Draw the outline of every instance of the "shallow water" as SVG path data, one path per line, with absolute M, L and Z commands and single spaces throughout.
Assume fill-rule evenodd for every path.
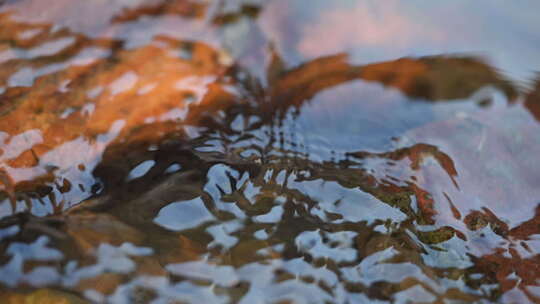
M 65 0 L 11 0 L 0 4 L 0 294 L 9 304 L 37 300 L 72 303 L 396 303 L 419 302 L 451 303 L 474 302 L 534 303 L 540 301 L 540 77 L 539 3 L 530 1 L 516 7 L 499 1 L 428 3 L 418 1 L 280 0 L 265 1 Z

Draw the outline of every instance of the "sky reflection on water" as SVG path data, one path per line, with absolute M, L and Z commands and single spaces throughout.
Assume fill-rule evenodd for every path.
M 539 302 L 540 298 L 540 186 L 539 160 L 540 82 L 538 71 L 540 40 L 537 2 L 513 6 L 496 1 L 436 3 L 385 1 L 255 1 L 161 1 L 56 1 L 14 0 L 0 4 L 0 285 L 0 295 L 15 303 L 37 299 L 68 302 L 153 303 L 183 302 L 192 303 L 405 303 L 409 300 L 444 303 Z

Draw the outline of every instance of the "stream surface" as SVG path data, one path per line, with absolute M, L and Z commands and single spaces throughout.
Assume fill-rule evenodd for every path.
M 540 29 L 540 2 L 475 1 L 231 0 L 0 0 L 0 302 L 12 303 L 540 303 Z

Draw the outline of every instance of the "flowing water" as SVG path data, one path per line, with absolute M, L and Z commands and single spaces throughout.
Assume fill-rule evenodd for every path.
M 233 0 L 0 0 L 0 302 L 5 303 L 285 303 L 540 303 L 540 74 L 540 2 L 473 1 Z

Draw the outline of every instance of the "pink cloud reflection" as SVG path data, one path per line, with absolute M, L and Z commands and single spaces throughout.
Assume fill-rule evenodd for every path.
M 444 41 L 446 33 L 432 27 L 426 27 L 412 17 L 405 14 L 396 1 L 384 1 L 376 3 L 359 2 L 352 8 L 340 7 L 321 13 L 317 21 L 304 26 L 302 38 L 298 43 L 298 49 L 305 57 L 315 57 L 339 52 L 363 46 L 372 47 L 389 47 L 401 49 L 427 42 L 431 44 Z

